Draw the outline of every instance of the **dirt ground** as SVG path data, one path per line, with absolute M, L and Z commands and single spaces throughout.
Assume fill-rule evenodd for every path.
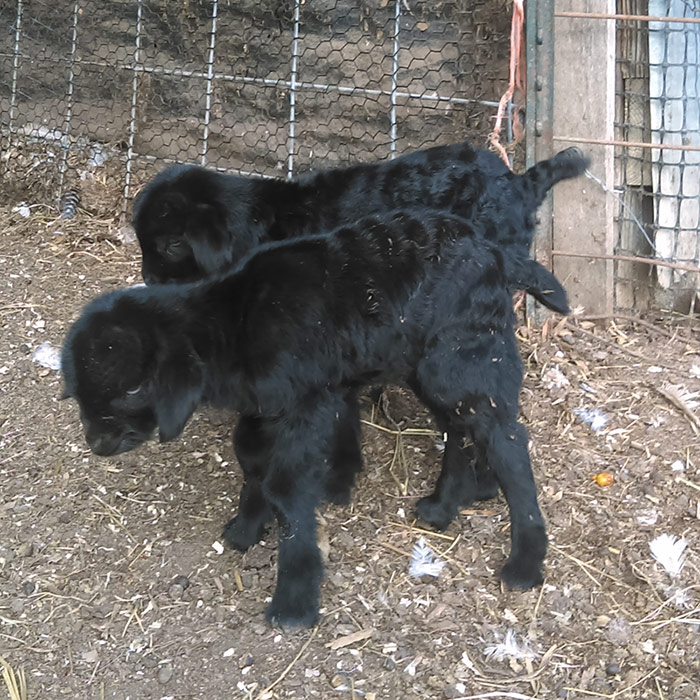
M 526 593 L 505 591 L 496 575 L 509 550 L 509 520 L 503 497 L 468 508 L 446 533 L 432 532 L 413 518 L 414 502 L 431 488 L 438 471 L 441 444 L 426 413 L 404 389 L 390 388 L 384 413 L 365 403 L 364 449 L 366 466 L 349 507 L 327 506 L 319 516 L 328 561 L 322 591 L 322 621 L 316 629 L 287 632 L 270 627 L 262 616 L 275 582 L 275 533 L 245 554 L 219 548 L 221 528 L 235 510 L 241 478 L 229 439 L 234 416 L 204 410 L 188 425 L 182 437 L 169 445 L 153 443 L 114 459 L 97 458 L 86 448 L 74 402 L 59 402 L 61 374 L 36 362 L 34 352 L 46 341 L 56 348 L 83 305 L 97 294 L 139 281 L 138 246 L 124 241 L 114 220 L 80 212 L 73 221 L 58 221 L 54 210 L 34 206 L 24 218 L 13 201 L 0 205 L 0 322 L 0 653 L 18 677 L 23 668 L 29 700 L 56 698 L 140 700 L 306 698 L 455 698 L 692 700 L 699 697 L 700 675 L 700 439 L 700 325 L 697 318 L 658 314 L 639 324 L 620 318 L 598 322 L 555 319 L 544 331 L 521 325 L 519 336 L 527 371 L 522 394 L 522 420 L 530 431 L 533 468 L 550 534 L 544 586 Z M 650 542 L 663 533 L 687 539 L 684 569 L 674 578 L 651 557 Z M 420 536 L 446 564 L 438 578 L 409 576 L 410 553 Z M 598 409 L 608 421 L 596 430 L 581 418 L 580 410 Z M 600 487 L 593 477 L 609 471 L 614 483 Z M 10 696 L 0 680 L 0 699 Z

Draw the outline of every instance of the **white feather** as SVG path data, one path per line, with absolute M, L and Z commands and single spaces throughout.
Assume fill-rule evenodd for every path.
M 425 575 L 438 577 L 446 563 L 435 556 L 435 554 L 426 543 L 424 538 L 420 537 L 413 549 L 410 562 L 409 573 L 413 577 L 418 578 Z
M 650 548 L 653 558 L 663 566 L 663 567 L 672 578 L 678 577 L 685 563 L 687 542 L 684 538 L 679 538 L 675 536 L 666 534 L 662 534 L 650 542 Z
M 502 642 L 492 645 L 487 646 L 484 651 L 485 657 L 501 660 L 505 658 L 509 658 L 517 660 L 524 659 L 531 659 L 536 657 L 536 653 L 531 650 L 526 640 L 521 646 L 517 641 L 515 633 L 512 629 L 508 629 Z

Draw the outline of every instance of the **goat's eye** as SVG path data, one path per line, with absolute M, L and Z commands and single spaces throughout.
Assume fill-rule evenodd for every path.
M 138 394 L 141 390 L 141 386 L 125 391 L 127 395 L 132 396 Z
M 187 247 L 183 240 L 173 239 L 168 241 L 165 247 L 164 252 L 167 257 L 176 262 L 178 261 L 187 255 Z

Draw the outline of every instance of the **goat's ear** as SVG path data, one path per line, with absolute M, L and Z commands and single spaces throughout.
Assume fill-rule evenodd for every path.
M 203 203 L 198 203 L 193 210 L 193 225 L 187 227 L 186 238 L 193 252 L 200 269 L 208 275 L 212 274 L 231 262 L 231 254 L 225 216 L 217 206 Z
M 202 399 L 204 380 L 204 374 L 201 360 L 191 350 L 187 351 L 180 346 L 181 352 L 171 348 L 159 361 L 155 378 L 155 412 L 159 430 L 160 442 L 167 442 L 178 436 Z

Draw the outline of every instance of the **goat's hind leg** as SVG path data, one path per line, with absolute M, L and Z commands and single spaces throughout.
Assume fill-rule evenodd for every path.
M 514 419 L 507 422 L 495 420 L 485 425 L 478 438 L 487 447 L 489 463 L 493 468 L 502 487 L 509 509 L 511 524 L 511 553 L 501 572 L 501 577 L 510 588 L 526 590 L 542 583 L 542 566 L 547 546 L 547 539 L 544 521 L 537 502 L 537 495 L 527 447 L 528 437 L 526 429 Z
M 459 426 L 455 420 L 449 428 L 442 468 L 434 493 L 418 501 L 417 512 L 421 519 L 439 529 L 444 529 L 457 514 L 460 506 L 495 495 L 500 483 L 509 508 L 511 523 L 511 554 L 501 573 L 501 577 L 510 588 L 526 590 L 543 582 L 541 570 L 547 546 L 544 521 L 537 502 L 536 490 L 527 448 L 527 431 L 514 419 L 500 422 L 498 412 L 483 400 L 478 405 L 479 417 Z M 474 443 L 468 448 L 458 443 L 457 435 L 473 435 Z
M 360 414 L 355 390 L 349 391 L 345 398 L 342 408 L 338 415 L 333 437 L 333 448 L 330 469 L 325 490 L 325 500 L 335 504 L 349 504 L 352 489 L 356 476 L 362 469 Z
M 460 507 L 466 507 L 477 501 L 490 499 L 497 495 L 499 486 L 495 473 L 489 467 L 485 455 L 478 450 L 469 432 L 465 428 L 463 420 L 458 419 L 461 408 L 458 404 L 452 412 L 448 411 L 415 381 L 411 382 L 414 392 L 431 411 L 445 439 L 445 446 L 441 469 L 433 493 L 418 500 L 416 508 L 418 517 L 437 529 L 444 530 L 457 515 Z
M 441 469 L 433 493 L 418 500 L 416 507 L 416 513 L 420 519 L 439 530 L 444 530 L 458 514 L 459 508 L 474 501 L 476 497 L 477 487 L 474 446 L 463 431 L 448 428 L 442 432 L 447 435 Z M 444 422 L 438 419 L 439 426 Z
M 266 527 L 272 520 L 274 516 L 272 509 L 263 491 L 262 484 L 267 472 L 272 438 L 266 419 L 260 416 L 241 416 L 235 429 L 233 439 L 235 452 L 244 475 L 244 483 L 240 494 L 238 514 L 228 522 L 223 531 L 223 538 L 230 547 L 244 552 L 263 538 Z
M 484 482 L 485 488 L 492 488 L 494 475 L 503 490 L 509 509 L 511 521 L 511 554 L 501 573 L 503 579 L 511 588 L 528 589 L 542 582 L 541 569 L 547 544 L 544 522 L 537 503 L 536 489 L 529 459 L 526 429 L 517 422 L 518 396 L 522 378 L 521 365 L 514 334 L 510 325 L 502 324 L 500 333 L 485 333 L 467 326 L 443 332 L 417 369 L 416 378 L 420 386 L 421 396 L 437 415 L 436 406 L 440 407 L 443 419 L 448 421 L 448 447 L 450 436 L 470 435 L 474 442 L 473 454 L 481 455 L 492 472 Z M 455 484 L 455 493 L 461 488 L 463 497 L 475 499 L 478 494 L 476 477 L 466 478 L 464 460 L 452 459 L 446 450 L 443 468 L 436 491 L 443 504 L 453 509 L 458 497 L 442 485 Z M 454 481 L 447 479 L 452 472 L 457 475 Z

